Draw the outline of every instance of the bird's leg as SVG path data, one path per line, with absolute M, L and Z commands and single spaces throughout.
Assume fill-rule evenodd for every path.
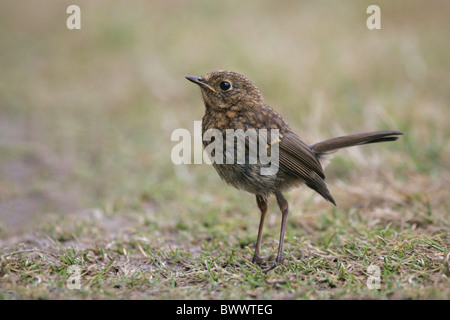
M 281 193 L 277 191 L 275 194 L 276 196 L 277 202 L 282 213 L 282 218 L 280 236 L 279 244 L 278 249 L 277 256 L 275 261 L 270 267 L 263 269 L 263 272 L 267 273 L 269 271 L 273 269 L 281 263 L 283 252 L 284 237 L 286 229 L 286 225 L 289 207 L 288 209 L 288 203 L 287 201 Z
M 273 255 L 262 257 L 259 256 L 260 249 L 262 236 L 262 233 L 264 225 L 265 217 L 267 213 L 267 200 L 264 196 L 256 195 L 256 198 L 257 204 L 261 212 L 261 216 L 260 221 L 257 238 L 254 254 L 252 261 L 252 263 L 256 264 L 268 259 L 273 256 Z

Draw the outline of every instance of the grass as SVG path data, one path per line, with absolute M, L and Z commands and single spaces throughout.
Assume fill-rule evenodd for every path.
M 365 26 L 367 2 L 323 3 L 254 1 L 217 3 L 199 0 L 174 4 L 142 1 L 130 6 L 118 1 L 103 3 L 79 2 L 82 12 L 82 30 L 70 31 L 65 28 L 67 3 L 4 2 L 0 15 L 0 208 L 0 299 L 450 299 L 449 181 L 449 69 L 446 4 L 439 9 L 421 2 L 406 6 L 402 3 L 380 2 L 383 29 L 370 32 Z M 301 187 L 286 194 L 290 205 L 283 264 L 267 275 L 251 262 L 259 218 L 254 196 L 236 191 L 223 183 L 211 167 L 206 165 L 174 166 L 170 160 L 172 131 L 177 128 L 193 129 L 193 121 L 202 119 L 203 109 L 198 89 L 184 80 L 184 75 L 201 75 L 216 69 L 231 69 L 247 75 L 262 90 L 267 102 L 284 116 L 295 131 L 308 143 L 334 136 L 368 130 L 394 129 L 406 132 L 398 142 L 349 149 L 338 153 L 326 169 L 328 186 L 339 206 L 333 208 L 312 191 Z M 272 198 L 263 237 L 262 255 L 275 253 L 281 216 Z M 379 267 L 380 289 L 369 289 L 370 266 Z M 79 271 L 80 289 L 70 289 L 74 274 L 69 272 L 72 265 Z
M 3 252 L 1 260 L 2 298 L 49 299 L 59 298 L 82 299 L 108 298 L 119 299 L 275 299 L 321 299 L 340 298 L 447 299 L 450 269 L 448 246 L 445 242 L 446 233 L 430 237 L 422 233 L 415 234 L 411 229 L 400 230 L 389 225 L 377 228 L 363 228 L 367 220 L 352 226 L 352 231 L 322 232 L 317 239 L 311 236 L 295 238 L 292 231 L 288 237 L 285 252 L 286 262 L 270 274 L 263 274 L 260 268 L 250 263 L 251 250 L 248 245 L 233 244 L 233 236 L 223 239 L 211 235 L 196 247 L 190 243 L 180 248 L 180 242 L 162 245 L 146 237 L 152 230 L 135 231 L 108 241 L 87 242 L 82 249 L 79 240 L 60 240 L 76 238 L 69 229 L 64 231 L 67 235 L 58 234 L 49 238 L 37 248 L 37 244 L 29 240 L 27 247 L 23 244 Z M 368 268 L 371 264 L 380 267 L 380 290 L 367 289 Z M 79 266 L 81 290 L 70 289 L 67 284 L 69 277 L 66 270 L 73 265 Z M 275 245 L 267 245 L 263 248 L 270 252 Z

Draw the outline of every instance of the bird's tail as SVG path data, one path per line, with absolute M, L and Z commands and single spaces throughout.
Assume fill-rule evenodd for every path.
M 398 139 L 397 135 L 403 135 L 403 133 L 398 131 L 392 131 L 386 130 L 384 131 L 377 131 L 371 132 L 361 133 L 338 137 L 321 141 L 308 146 L 311 148 L 311 149 L 318 157 L 332 153 L 339 149 L 348 147 L 381 142 L 394 141 Z

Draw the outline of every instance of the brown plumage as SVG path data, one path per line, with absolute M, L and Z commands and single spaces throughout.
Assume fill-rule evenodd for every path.
M 378 131 L 351 135 L 325 140 L 308 146 L 292 131 L 287 123 L 278 113 L 265 103 L 260 90 L 249 80 L 239 73 L 228 71 L 214 71 L 200 78 L 190 76 L 186 78 L 200 86 L 202 95 L 206 110 L 202 122 L 202 130 L 203 134 L 209 129 L 218 129 L 222 134 L 225 142 L 227 129 L 241 129 L 245 131 L 249 129 L 267 129 L 269 134 L 267 140 L 267 148 L 271 153 L 277 146 L 279 150 L 279 158 L 277 172 L 271 175 L 261 175 L 261 168 L 266 167 L 259 161 L 253 164 L 249 161 L 248 152 L 250 148 L 251 140 L 247 137 L 245 146 L 246 150 L 245 163 L 239 164 L 236 160 L 236 151 L 234 155 L 234 162 L 230 164 L 213 163 L 214 167 L 222 179 L 236 188 L 245 190 L 256 195 L 257 204 L 261 212 L 261 217 L 255 249 L 252 261 L 257 264 L 266 258 L 259 256 L 262 232 L 267 209 L 267 200 L 271 194 L 275 195 L 282 214 L 282 221 L 278 251 L 275 263 L 263 270 L 267 272 L 281 263 L 284 237 L 288 212 L 288 204 L 282 193 L 294 187 L 304 184 L 316 191 L 332 204 L 337 205 L 325 183 L 325 175 L 320 160 L 325 155 L 333 152 L 341 148 L 365 144 L 397 140 L 397 136 L 404 134 L 397 131 Z M 279 137 L 275 142 L 271 140 L 270 129 L 278 129 Z M 204 141 L 206 148 L 212 141 Z M 225 160 L 225 144 L 223 155 Z

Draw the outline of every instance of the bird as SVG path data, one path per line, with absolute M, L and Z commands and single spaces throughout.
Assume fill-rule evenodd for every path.
M 240 130 L 244 131 L 253 130 L 260 132 L 270 132 L 270 137 L 265 140 L 259 140 L 259 144 L 266 143 L 267 152 L 277 151 L 278 160 L 275 174 L 263 174 L 261 169 L 268 166 L 263 164 L 261 159 L 252 162 L 248 154 L 252 145 L 250 136 L 245 136 L 245 157 L 239 162 L 235 153 L 230 162 L 225 161 L 227 150 L 217 148 L 211 153 L 215 158 L 224 161 L 213 161 L 213 166 L 223 181 L 239 190 L 243 190 L 255 195 L 257 205 L 261 214 L 252 263 L 260 265 L 275 255 L 260 257 L 260 249 L 265 219 L 268 211 L 268 200 L 270 196 L 274 195 L 281 213 L 281 227 L 277 252 L 275 261 L 262 269 L 265 274 L 280 265 L 283 259 L 283 246 L 289 207 L 288 202 L 283 194 L 293 188 L 305 185 L 320 194 L 327 201 L 336 206 L 336 202 L 330 192 L 325 181 L 325 175 L 321 162 L 326 156 L 342 148 L 397 140 L 403 133 L 399 131 L 386 130 L 360 133 L 332 138 L 308 145 L 293 132 L 283 117 L 266 103 L 260 90 L 245 76 L 237 72 L 218 70 L 209 73 L 201 77 L 187 76 L 185 78 L 199 86 L 205 107 L 205 111 L 202 121 L 202 136 L 210 130 L 215 130 L 223 135 L 218 137 L 227 139 L 226 132 Z M 202 138 L 205 150 L 215 140 Z M 237 141 L 233 146 L 236 152 Z

